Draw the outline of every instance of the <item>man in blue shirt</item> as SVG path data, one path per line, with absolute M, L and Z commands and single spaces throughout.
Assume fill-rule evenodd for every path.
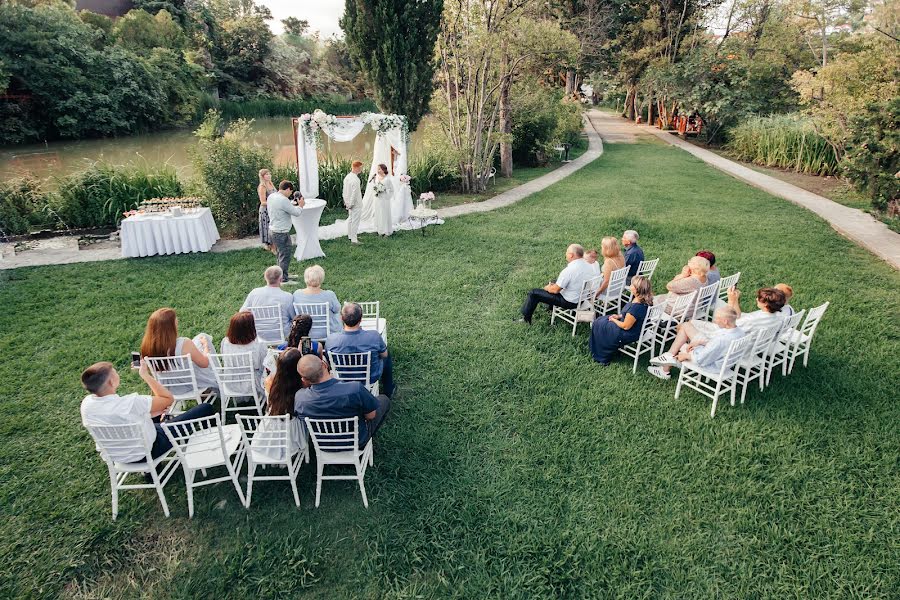
M 361 329 L 362 311 L 360 304 L 349 302 L 344 304 L 341 311 L 341 318 L 344 324 L 343 331 L 330 334 L 326 339 L 325 345 L 328 351 L 343 354 L 370 352 L 370 384 L 380 381 L 380 390 L 389 397 L 393 394 L 395 388 L 392 375 L 392 361 L 387 350 L 386 343 L 381 334 L 376 331 L 367 331 Z
M 645 259 L 643 251 L 638 244 L 638 233 L 634 230 L 626 230 L 623 234 L 621 241 L 625 249 L 624 252 L 625 263 L 629 268 L 628 276 L 625 282 L 630 285 L 631 277 L 637 274 L 640 263 Z
M 336 419 L 354 417 L 359 417 L 359 442 L 360 448 L 364 447 L 380 426 L 390 408 L 390 400 L 386 395 L 373 396 L 360 382 L 350 381 L 341 381 L 332 377 L 325 364 L 319 357 L 310 354 L 302 357 L 298 364 L 297 369 L 306 388 L 300 389 L 295 396 L 294 411 L 296 416 L 300 418 L 308 417 L 312 419 Z

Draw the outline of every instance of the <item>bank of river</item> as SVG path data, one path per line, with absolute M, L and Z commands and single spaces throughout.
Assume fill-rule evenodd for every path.
M 197 144 L 191 130 L 174 130 L 135 136 L 71 141 L 61 141 L 39 144 L 0 147 L 0 181 L 28 174 L 39 178 L 58 177 L 85 169 L 91 162 L 100 160 L 113 164 L 137 164 L 153 166 L 167 164 L 173 167 L 182 178 L 190 178 L 193 173 L 189 151 Z M 272 150 L 276 164 L 292 164 L 295 159 L 290 118 L 254 119 L 253 126 L 253 141 Z M 350 142 L 336 143 L 327 140 L 323 151 L 339 156 L 367 161 L 371 159 L 375 134 L 367 129 Z M 411 137 L 411 153 L 421 146 L 424 123 Z

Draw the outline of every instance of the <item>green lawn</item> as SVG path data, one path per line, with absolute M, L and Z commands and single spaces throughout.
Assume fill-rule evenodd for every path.
M 220 340 L 229 317 L 272 259 L 262 250 L 0 271 L 0 508 L 0 597 L 144 597 L 479 598 L 616 597 L 629 598 L 897 598 L 900 593 L 900 411 L 897 400 L 900 274 L 839 236 L 811 213 L 737 182 L 673 147 L 642 143 L 607 146 L 605 156 L 553 187 L 503 211 L 452 219 L 426 236 L 406 231 L 384 241 L 368 235 L 359 249 L 339 240 L 323 243 L 326 284 L 342 299 L 382 299 L 400 391 L 375 447 L 375 467 L 366 474 L 371 508 L 365 510 L 353 482 L 326 482 L 320 509 L 313 509 L 314 469 L 303 466 L 298 511 L 284 482 L 255 485 L 252 507 L 246 511 L 226 484 L 195 493 L 196 518 L 189 520 L 180 475 L 166 488 L 173 516 L 166 520 L 152 491 L 124 492 L 118 521 L 112 522 L 107 474 L 79 420 L 79 374 L 84 365 L 108 358 L 124 368 L 152 309 L 167 305 L 177 308 L 183 334 L 207 330 Z M 744 291 L 785 280 L 795 288 L 795 308 L 832 301 L 817 335 L 809 367 L 749 395 L 748 405 L 709 416 L 709 402 L 690 391 L 674 401 L 674 385 L 631 370 L 625 359 L 603 369 L 589 361 L 586 326 L 573 338 L 540 311 L 532 328 L 512 324 L 525 291 L 558 274 L 567 242 L 592 245 L 627 228 L 638 229 L 648 257 L 661 256 L 658 287 L 701 247 L 716 251 L 723 273 L 741 270 Z M 140 390 L 134 374 L 126 374 L 123 390 Z

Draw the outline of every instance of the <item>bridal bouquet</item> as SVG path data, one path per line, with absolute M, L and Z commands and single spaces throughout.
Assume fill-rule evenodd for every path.
M 411 177 L 405 174 L 399 176 L 399 179 L 402 184 L 409 184 L 411 180 Z
M 386 190 L 385 185 L 381 182 L 375 182 L 373 185 L 373 190 L 377 198 L 384 194 Z

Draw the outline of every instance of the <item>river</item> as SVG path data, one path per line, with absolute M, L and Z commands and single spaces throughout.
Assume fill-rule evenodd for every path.
M 113 165 L 132 164 L 152 166 L 167 164 L 175 169 L 182 180 L 189 179 L 193 174 L 189 151 L 197 144 L 191 130 L 172 130 L 161 132 L 125 137 L 52 142 L 48 143 L 0 147 L 0 180 L 6 181 L 12 178 L 29 174 L 41 179 L 61 177 L 84 169 L 95 161 L 104 161 Z M 293 164 L 295 160 L 292 127 L 289 117 L 253 120 L 253 141 L 272 150 L 275 164 Z M 351 142 L 335 143 L 324 136 L 324 152 L 343 157 L 357 159 L 367 162 L 371 159 L 375 134 L 367 128 Z M 410 153 L 421 147 L 425 121 L 411 136 Z

